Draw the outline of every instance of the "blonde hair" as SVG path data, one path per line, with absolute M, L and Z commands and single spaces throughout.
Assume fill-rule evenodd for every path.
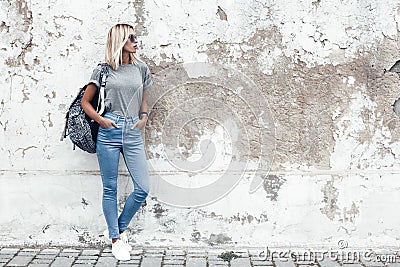
M 126 24 L 116 24 L 110 29 L 107 36 L 107 40 L 105 56 L 105 60 L 114 70 L 118 69 L 118 68 L 122 61 L 122 49 L 128 39 L 130 34 L 129 30 L 134 28 L 130 25 Z M 129 63 L 137 64 L 139 60 L 142 61 L 136 53 L 129 53 Z

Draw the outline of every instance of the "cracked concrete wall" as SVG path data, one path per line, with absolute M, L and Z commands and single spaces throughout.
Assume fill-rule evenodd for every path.
M 149 161 L 158 165 L 151 175 L 169 174 L 171 181 L 188 180 L 191 176 L 176 169 L 163 156 L 159 145 L 179 143 L 172 156 L 186 161 L 199 155 L 197 146 L 211 135 L 217 149 L 222 149 L 216 160 L 217 165 L 193 178 L 201 184 L 219 177 L 221 171 L 226 171 L 224 155 L 232 154 L 232 147 L 237 147 L 239 160 L 247 160 L 251 166 L 237 185 L 223 198 L 207 206 L 183 209 L 166 205 L 151 196 L 129 226 L 135 242 L 150 245 L 218 245 L 233 244 L 253 246 L 296 245 L 335 246 L 338 240 L 347 240 L 350 246 L 398 246 L 400 216 L 393 212 L 400 202 L 399 195 L 400 119 L 393 111 L 392 105 L 400 95 L 398 74 L 388 71 L 400 57 L 399 46 L 400 1 L 393 0 L 335 1 L 331 0 L 267 1 L 217 0 L 153 1 L 147 0 L 125 1 L 45 1 L 1 0 L 0 5 L 0 75 L 0 211 L 0 244 L 37 244 L 46 243 L 97 244 L 105 224 L 101 211 L 101 188 L 96 157 L 80 151 L 72 151 L 69 141 L 59 142 L 64 122 L 65 111 L 80 87 L 87 81 L 93 68 L 102 59 L 107 29 L 117 21 L 131 21 L 137 24 L 136 30 L 140 37 L 140 54 L 150 67 L 156 81 L 160 73 L 184 62 L 211 62 L 237 70 L 253 81 L 260 92 L 250 98 L 253 104 L 262 97 L 270 104 L 263 109 L 274 118 L 273 160 L 267 164 L 268 173 L 255 193 L 249 194 L 253 164 L 260 156 L 257 130 L 257 114 L 248 114 L 241 94 L 215 84 L 195 83 L 180 86 L 155 103 L 145 135 Z M 232 130 L 229 137 L 214 120 L 196 121 L 183 127 L 178 119 L 167 128 L 163 124 L 174 107 L 187 111 L 218 113 L 225 111 L 224 104 L 232 108 Z M 125 169 L 122 165 L 119 197 L 122 201 L 132 188 Z M 212 105 L 188 101 L 197 96 L 217 101 Z M 176 128 L 182 129 L 178 141 L 170 139 Z M 185 73 L 175 72 L 175 82 L 186 79 Z M 248 130 L 248 140 L 241 139 L 244 130 Z

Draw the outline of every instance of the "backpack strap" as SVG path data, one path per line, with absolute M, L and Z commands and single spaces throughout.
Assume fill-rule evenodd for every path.
M 105 109 L 105 92 L 106 80 L 108 76 L 109 71 L 109 67 L 107 63 L 102 63 L 98 65 L 101 65 L 100 79 L 100 83 L 99 94 L 98 103 L 97 107 L 96 112 L 100 114 L 103 114 Z
M 61 136 L 60 141 L 61 141 L 65 140 L 63 139 L 66 138 L 67 134 L 66 135 L 67 131 L 67 122 L 69 115 L 67 111 L 67 115 L 66 115 L 64 128 Z

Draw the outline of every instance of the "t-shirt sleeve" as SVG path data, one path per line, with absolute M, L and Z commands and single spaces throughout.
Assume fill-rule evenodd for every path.
M 89 81 L 87 84 L 88 84 L 92 83 L 96 85 L 98 89 L 100 86 L 100 82 L 99 82 L 101 70 L 101 66 L 97 66 L 93 71 L 93 72 Z
M 145 65 L 144 63 L 143 72 L 143 90 L 145 90 L 149 88 L 153 83 L 152 76 L 151 78 L 151 73 L 149 68 L 146 63 Z

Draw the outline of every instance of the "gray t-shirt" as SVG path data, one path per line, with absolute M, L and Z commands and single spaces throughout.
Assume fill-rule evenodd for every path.
M 151 73 L 146 63 L 142 62 L 138 62 L 137 64 L 132 64 L 120 65 L 118 69 L 114 70 L 110 67 L 108 67 L 109 72 L 106 80 L 105 93 L 105 110 L 114 114 L 122 116 L 133 116 L 138 115 L 142 102 L 143 91 L 152 85 Z M 89 83 L 94 83 L 98 88 L 100 87 L 99 78 L 101 70 L 101 66 L 99 64 L 94 70 L 90 79 Z

